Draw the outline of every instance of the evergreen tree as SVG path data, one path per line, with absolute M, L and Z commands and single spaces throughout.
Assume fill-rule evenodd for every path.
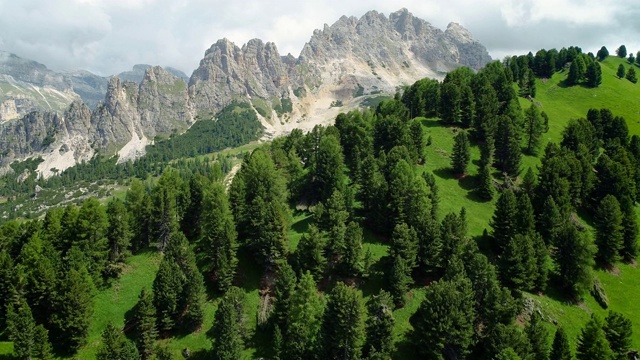
M 93 312 L 93 295 L 95 291 L 90 275 L 84 266 L 81 266 L 77 269 L 73 268 L 66 272 L 59 285 L 58 290 L 58 297 L 55 301 L 54 310 L 52 317 L 52 334 L 57 338 L 53 342 L 57 346 L 68 351 L 74 351 L 78 349 L 83 345 L 88 334 L 90 322 Z
M 595 242 L 598 248 L 597 257 L 600 263 L 605 266 L 610 267 L 620 260 L 620 254 L 624 244 L 623 240 L 624 230 L 622 222 L 623 218 L 619 204 L 615 197 L 611 195 L 606 195 L 599 205 L 596 212 L 596 223 L 595 221 L 596 235 Z
M 413 282 L 411 275 L 411 269 L 405 260 L 399 255 L 397 255 L 391 259 L 391 269 L 388 274 L 388 278 L 387 280 L 390 292 L 394 300 L 394 303 L 399 307 L 403 307 L 405 300 L 405 296 L 409 289 L 409 287 Z
M 327 305 L 324 315 L 321 329 L 322 345 L 322 355 L 327 359 L 360 359 L 362 347 L 365 339 L 364 326 L 365 310 L 362 304 L 362 296 L 359 291 L 340 282 L 338 282 L 329 294 Z
M 201 216 L 202 222 L 202 239 L 203 245 L 207 250 L 207 257 L 210 261 L 210 266 L 209 271 L 213 280 L 215 281 L 217 289 L 222 292 L 226 291 L 232 284 L 236 269 L 237 261 L 236 253 L 237 249 L 236 239 L 237 235 L 233 218 L 229 206 L 223 185 L 221 184 L 213 184 L 208 191 L 205 192 L 202 206 L 203 212 Z
M 258 233 L 254 237 L 250 239 L 253 250 L 257 255 L 257 261 L 267 267 L 275 265 L 277 261 L 285 257 L 288 251 L 287 243 L 286 224 L 285 214 L 282 205 L 274 202 L 264 202 L 266 201 L 258 196 L 251 204 L 254 216 L 249 226 Z
M 577 85 L 581 81 L 585 74 L 583 68 L 585 67 L 584 62 L 581 56 L 577 56 L 571 63 L 566 81 L 567 81 L 568 85 Z
M 538 218 L 538 229 L 546 245 L 554 243 L 557 234 L 564 222 L 558 208 L 555 203 L 552 196 L 548 196 L 543 205 L 543 209 Z
M 576 358 L 579 360 L 593 360 L 597 359 L 606 360 L 613 360 L 614 356 L 609 343 L 605 335 L 602 322 L 595 314 L 592 314 L 591 318 L 582 330 L 578 340 L 576 351 Z
M 108 218 L 104 208 L 95 198 L 89 198 L 83 202 L 83 204 L 79 211 L 78 218 L 76 225 L 77 242 L 76 244 L 89 260 L 85 264 L 92 277 L 95 284 L 100 285 L 102 282 L 102 277 L 107 261 L 109 252 L 106 234 L 108 227 Z
M 530 290 L 533 288 L 536 272 L 536 265 L 535 250 L 532 243 L 531 235 L 517 234 L 509 240 L 499 258 L 499 266 L 502 282 L 510 288 L 520 290 Z
M 363 261 L 363 249 L 362 245 L 363 239 L 363 231 L 357 222 L 350 222 L 347 227 L 345 237 L 345 247 L 342 259 L 342 265 L 344 269 L 344 273 L 348 276 L 357 276 L 361 274 L 363 269 L 362 259 Z
M 9 338 L 13 343 L 13 353 L 16 358 L 28 360 L 34 355 L 37 345 L 34 338 L 36 325 L 32 315 L 31 310 L 24 298 L 20 298 L 17 302 L 9 305 L 7 309 L 7 331 Z
M 302 236 L 294 254 L 294 262 L 297 272 L 301 274 L 308 270 L 313 275 L 315 280 L 320 280 L 324 272 L 327 260 L 324 255 L 324 250 L 325 242 L 322 235 L 316 226 L 312 224 L 310 225 L 307 233 Z
M 445 357 L 462 358 L 468 354 L 473 341 L 474 328 L 473 321 L 475 317 L 474 306 L 474 298 L 470 281 L 463 276 L 450 281 L 437 281 L 426 288 L 425 298 L 415 314 L 409 319 L 414 331 L 414 342 L 420 355 L 427 358 L 440 359 Z
M 35 354 L 36 357 L 41 360 L 53 360 L 54 358 L 52 346 L 49 340 L 48 331 L 42 324 L 35 326 L 34 332 Z M 133 357 L 129 357 L 129 359 L 134 359 Z
M 505 190 L 500 196 L 496 204 L 496 208 L 491 223 L 493 229 L 494 247 L 497 253 L 501 254 L 504 249 L 510 241 L 518 232 L 517 223 L 518 210 L 516 198 L 512 190 Z
M 169 256 L 165 256 L 161 261 L 153 283 L 153 302 L 157 312 L 158 328 L 163 331 L 169 331 L 174 328 L 179 309 L 179 297 L 183 290 L 182 272 L 178 264 Z
M 554 336 L 550 355 L 548 359 L 567 360 L 572 360 L 573 356 L 571 352 L 569 341 L 565 332 L 562 327 L 558 327 Z
M 317 343 L 322 320 L 322 316 L 324 308 L 323 300 L 316 289 L 316 285 L 311 274 L 307 272 L 302 274 L 298 283 L 295 291 L 291 297 L 290 306 L 287 318 L 288 326 L 284 336 L 284 347 L 287 358 L 294 359 L 310 358 L 317 352 Z
M 204 224 L 202 217 L 204 213 L 205 199 L 205 188 L 208 187 L 207 180 L 204 176 L 195 173 L 191 175 L 189 182 L 189 202 L 182 218 L 180 228 L 190 242 L 200 240 L 202 227 Z
M 521 328 L 512 322 L 507 324 L 499 323 L 495 327 L 488 329 L 487 333 L 482 341 L 482 349 L 484 353 L 484 358 L 489 359 L 493 359 L 502 352 L 509 348 L 513 349 L 515 353 L 522 358 L 528 358 L 530 345 L 527 336 Z
M 621 203 L 621 208 L 623 216 L 623 241 L 622 256 L 625 261 L 629 262 L 636 258 L 638 251 L 638 245 L 637 240 L 639 231 L 638 226 L 637 219 L 632 201 L 628 199 L 624 199 Z
M 610 310 L 605 320 L 603 328 L 606 337 L 614 354 L 613 359 L 620 360 L 628 359 L 628 354 L 632 345 L 632 324 L 630 319 L 619 313 Z
M 529 235 L 535 233 L 535 219 L 534 210 L 530 199 L 528 193 L 520 192 L 517 197 L 517 204 L 518 212 L 516 220 L 517 233 Z
M 622 45 L 616 49 L 616 54 L 621 58 L 626 58 L 627 56 L 627 50 L 625 45 Z
M 533 233 L 532 238 L 533 246 L 535 254 L 535 259 L 536 265 L 534 274 L 532 279 L 534 288 L 534 290 L 543 291 L 546 289 L 548 278 L 550 258 L 548 249 L 542 237 L 537 233 Z
M 625 78 L 626 76 L 626 79 L 635 84 L 638 81 L 635 69 L 632 67 L 630 67 L 627 72 Z
M 502 116 L 498 118 L 498 124 L 495 141 L 495 157 L 496 165 L 498 168 L 509 176 L 516 177 L 520 172 L 521 152 L 520 143 L 518 131 L 510 118 L 506 116 Z
M 609 56 L 609 52 L 607 48 L 604 46 L 603 45 L 599 51 L 598 51 L 596 55 L 599 61 L 603 61 L 605 59 Z
M 525 332 L 529 340 L 530 346 L 530 352 L 532 355 L 532 360 L 545 360 L 549 359 L 549 334 L 547 329 L 542 323 L 542 318 L 536 311 L 531 315 L 531 319 L 525 328 Z
M 452 153 L 451 161 L 451 165 L 454 173 L 464 175 L 468 166 L 470 159 L 470 145 L 468 137 L 466 131 L 460 131 L 454 138 L 454 145 Z
M 531 155 L 535 155 L 540 144 L 540 143 L 544 128 L 541 115 L 539 110 L 536 104 L 532 103 L 529 108 L 525 112 L 525 127 L 524 132 L 526 144 L 526 149 L 527 153 Z
M 616 73 L 619 79 L 620 77 L 620 79 L 624 78 L 626 73 L 625 68 L 623 64 L 620 64 L 617 70 L 617 73 Z
M 441 86 L 440 109 L 440 113 L 442 121 L 448 124 L 460 123 L 461 119 L 461 103 L 462 93 L 461 95 L 460 85 L 452 81 L 445 81 Z
M 314 183 L 315 193 L 319 196 L 316 200 L 324 201 L 330 197 L 335 190 L 343 190 L 345 180 L 344 167 L 344 160 L 341 147 L 339 141 L 336 137 L 325 135 L 320 141 L 317 154 L 314 171 Z
M 602 70 L 599 62 L 594 61 L 590 63 L 587 67 L 586 75 L 587 81 L 587 86 L 594 88 L 599 86 L 602 82 Z
M 523 178 L 523 180 L 520 188 L 529 198 L 529 200 L 533 201 L 535 196 L 536 179 L 533 171 L 531 167 L 529 167 Z
M 137 350 L 124 336 L 121 330 L 114 325 L 110 320 L 102 334 L 102 341 L 100 346 L 97 351 L 96 358 L 99 360 L 136 360 L 140 358 Z
M 411 207 L 411 203 L 414 198 L 412 192 L 415 176 L 412 168 L 406 161 L 400 160 L 393 168 L 389 180 L 389 190 L 388 194 L 389 198 L 389 220 L 390 228 L 386 231 L 390 234 L 398 224 L 409 222 Z
M 215 314 L 214 324 L 211 331 L 213 346 L 213 358 L 217 360 L 233 360 L 240 359 L 244 346 L 244 341 L 242 335 L 244 331 L 243 320 L 243 310 L 244 294 L 241 289 L 231 286 L 227 291 L 221 300 Z
M 276 323 L 284 333 L 288 327 L 288 316 L 291 305 L 291 298 L 295 292 L 296 282 L 296 277 L 295 273 L 289 264 L 285 261 L 281 261 L 277 270 L 274 285 L 274 294 L 273 317 Z
M 125 262 L 131 242 L 131 233 L 129 227 L 130 223 L 124 203 L 120 200 L 115 198 L 108 203 L 107 208 L 108 226 L 106 234 L 108 243 L 109 251 L 108 259 L 110 267 L 116 267 L 121 263 Z M 107 272 L 112 273 L 112 271 Z
M 158 335 L 156 325 L 156 310 L 153 304 L 153 294 L 145 288 L 143 288 L 138 298 L 138 301 L 135 308 L 134 319 L 135 323 L 134 327 L 136 336 L 136 344 L 140 354 L 143 359 L 147 359 L 153 354 L 155 347 L 155 341 Z
M 402 223 L 396 226 L 391 237 L 391 245 L 389 251 L 389 256 L 394 257 L 399 256 L 407 265 L 411 269 L 415 268 L 417 264 L 417 258 L 418 244 L 417 235 L 414 229 L 409 227 L 407 224 Z
M 479 179 L 479 185 L 477 189 L 479 195 L 483 200 L 489 201 L 493 198 L 495 190 L 493 183 L 493 178 L 491 174 L 492 168 L 489 163 L 485 163 L 480 166 L 478 175 Z
M 363 350 L 369 353 L 369 358 L 371 358 L 371 352 L 374 351 L 380 356 L 384 356 L 389 357 L 393 351 L 394 347 L 393 342 L 393 331 L 395 320 L 393 313 L 394 308 L 393 301 L 389 293 L 382 291 L 377 295 L 372 296 L 367 303 L 367 307 L 368 315 L 366 323 L 366 342 Z
M 149 246 L 150 238 L 150 222 L 151 200 L 144 187 L 143 183 L 139 180 L 134 178 L 131 183 L 129 190 L 126 195 L 125 204 L 129 214 L 130 228 L 132 233 L 131 248 L 134 253 Z
M 592 281 L 592 275 L 591 270 L 594 263 L 593 259 L 595 251 L 593 244 L 585 232 L 580 232 L 572 222 L 567 222 L 559 231 L 556 238 L 556 250 L 554 253 L 554 259 L 557 266 L 557 275 L 560 285 L 568 296 L 575 299 L 579 299 L 591 287 Z
M 517 354 L 513 348 L 509 347 L 504 349 L 495 357 L 495 360 L 521 360 L 521 357 Z

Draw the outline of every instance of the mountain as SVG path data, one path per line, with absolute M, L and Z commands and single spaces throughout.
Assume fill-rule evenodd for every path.
M 38 155 L 46 159 L 37 170 L 45 177 L 55 172 L 50 169 L 62 170 L 98 151 L 105 154 L 119 154 L 120 160 L 139 157 L 156 136 L 185 131 L 197 119 L 211 118 L 232 101 L 251 103 L 269 137 L 277 136 L 297 127 L 307 130 L 318 124 L 330 124 L 338 113 L 360 107 L 365 99 L 383 94 L 394 94 L 399 87 L 425 77 L 442 78 L 447 71 L 463 65 L 478 70 L 491 60 L 484 46 L 474 40 L 471 34 L 459 24 L 452 23 L 443 31 L 414 16 L 405 8 L 387 16 L 372 10 L 360 18 L 343 16 L 334 24 L 315 31 L 297 58 L 289 54 L 282 57 L 274 43 L 254 39 L 239 47 L 227 39 L 220 39 L 209 48 L 187 82 L 185 74 L 170 68 L 153 67 L 141 64 L 108 80 L 85 72 L 58 74 L 47 69 L 44 65 L 7 55 L 0 59 L 2 96 L 7 98 L 0 109 L 8 122 L 0 126 L 0 166 L 5 166 L 12 161 Z M 52 114 L 40 113 L 16 119 L 38 108 L 44 109 Z M 106 93 L 99 103 L 99 92 Z
M 135 64 L 131 71 L 122 72 L 116 75 L 119 78 L 124 81 L 130 81 L 140 83 L 144 77 L 146 70 L 152 67 L 152 65 L 144 64 Z M 180 70 L 170 67 L 164 67 L 164 70 L 177 77 L 183 79 L 185 83 L 189 81 L 189 77 L 185 73 Z

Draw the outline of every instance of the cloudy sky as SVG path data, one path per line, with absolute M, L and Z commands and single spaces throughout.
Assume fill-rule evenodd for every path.
M 56 70 L 85 69 L 101 75 L 109 75 L 130 69 L 134 63 L 143 63 L 175 67 L 189 74 L 196 68 L 206 49 L 218 39 L 226 37 L 240 46 L 252 37 L 275 42 L 281 54 L 291 53 L 296 57 L 315 29 L 334 22 L 342 15 L 359 17 L 371 9 L 387 14 L 403 7 L 443 30 L 450 21 L 458 22 L 470 30 L 476 39 L 483 43 L 494 58 L 547 48 L 577 45 L 595 53 L 601 45 L 607 46 L 611 53 L 622 43 L 632 52 L 640 50 L 640 5 L 637 0 L 404 0 L 328 0 L 322 1 L 292 0 L 61 0 L 0 0 L 0 49 L 38 61 Z

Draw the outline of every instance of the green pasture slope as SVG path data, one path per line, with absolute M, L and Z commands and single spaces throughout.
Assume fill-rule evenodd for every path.
M 631 134 L 640 134 L 640 84 L 633 84 L 625 79 L 618 79 L 615 74 L 620 63 L 630 66 L 625 60 L 611 56 L 602 63 L 602 85 L 595 89 L 579 86 L 565 87 L 566 72 L 557 73 L 550 79 L 537 81 L 537 95 L 535 99 L 550 118 L 550 130 L 545 136 L 545 141 L 559 141 L 563 129 L 570 119 L 585 117 L 589 108 L 608 108 L 617 116 L 623 116 L 626 120 Z M 450 211 L 459 212 L 462 207 L 466 207 L 469 224 L 469 236 L 480 239 L 484 230 L 491 231 L 489 224 L 493 212 L 494 202 L 482 202 L 474 193 L 479 153 L 478 146 L 472 147 L 472 159 L 468 175 L 460 179 L 451 175 L 449 158 L 453 144 L 453 137 L 457 129 L 443 126 L 437 119 L 422 119 L 427 136 L 431 136 L 433 142 L 427 149 L 427 163 L 418 171 L 434 171 L 440 191 L 440 212 L 442 216 Z M 96 305 L 87 343 L 74 358 L 93 359 L 99 344 L 100 335 L 109 319 L 120 325 L 124 324 L 124 314 L 135 305 L 140 290 L 144 287 L 150 288 L 161 256 L 152 252 L 130 257 L 127 271 L 107 289 L 100 291 L 95 299 Z M 631 319 L 634 325 L 633 348 L 640 348 L 640 307 L 636 305 L 640 293 L 640 270 L 634 265 L 622 265 L 613 273 L 597 270 L 596 275 L 604 285 L 610 302 L 610 309 L 620 312 Z M 606 313 L 590 295 L 579 305 L 570 304 L 555 295 L 552 288 L 544 294 L 525 294 L 537 302 L 546 318 L 564 327 L 573 343 L 592 312 L 604 317 Z M 260 271 L 250 259 L 241 254 L 238 279 L 247 296 L 245 311 L 249 330 L 247 348 L 243 356 L 248 359 L 266 356 L 259 349 L 264 334 L 256 329 L 259 294 Z M 205 309 L 205 321 L 202 329 L 186 336 L 159 341 L 163 346 L 167 346 L 177 358 L 181 358 L 181 349 L 188 348 L 198 356 L 211 347 L 211 343 L 205 336 L 212 324 L 218 298 L 208 298 Z M 409 293 L 406 306 L 396 311 L 396 339 L 398 343 L 398 358 L 410 357 L 403 343 L 405 333 L 410 329 L 409 318 L 424 297 L 424 289 L 416 288 Z M 290 250 L 294 250 L 301 236 L 307 231 L 310 220 L 310 213 L 291 209 Z M 387 255 L 388 246 L 369 232 L 365 232 L 365 251 L 370 250 L 375 262 Z M 366 299 L 383 286 L 382 274 L 375 271 L 374 263 L 372 274 L 360 286 Z M 539 162 L 539 158 L 527 156 L 523 157 L 523 172 L 529 167 L 535 169 Z M 12 350 L 11 343 L 0 343 L 0 354 L 9 354 Z M 523 108 L 530 105 L 530 101 L 520 98 Z

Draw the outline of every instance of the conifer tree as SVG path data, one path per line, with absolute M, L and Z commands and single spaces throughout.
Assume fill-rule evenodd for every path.
M 535 250 L 532 243 L 531 235 L 515 234 L 507 243 L 499 259 L 499 264 L 502 282 L 510 288 L 521 290 L 530 290 L 533 288 L 536 271 Z
M 582 330 L 577 342 L 576 353 L 576 358 L 579 360 L 590 360 L 594 359 L 613 360 L 614 354 L 606 337 L 603 328 L 603 322 L 594 314 L 592 314 L 591 318 Z
M 362 245 L 363 239 L 363 233 L 362 229 L 358 223 L 352 221 L 348 224 L 345 236 L 345 247 L 342 258 L 342 265 L 344 269 L 344 273 L 348 276 L 357 276 L 361 274 L 363 269 L 362 259 L 363 261 L 363 249 Z
M 145 288 L 143 288 L 139 296 L 135 309 L 134 319 L 135 323 L 136 344 L 140 354 L 143 359 L 147 359 L 154 353 L 155 345 L 155 341 L 158 335 L 156 324 L 156 310 L 153 304 L 153 294 Z
M 627 199 L 623 199 L 621 202 L 621 208 L 623 215 L 623 246 L 621 254 L 623 259 L 628 262 L 629 262 L 636 258 L 638 251 L 638 244 L 637 240 L 639 231 L 635 209 L 631 200 Z
M 314 171 L 314 181 L 317 195 L 319 196 L 316 200 L 324 201 L 330 197 L 335 190 L 342 190 L 344 186 L 345 175 L 344 172 L 345 168 L 344 159 L 339 141 L 335 136 L 325 135 L 320 141 L 318 147 Z
M 317 352 L 318 339 L 324 308 L 323 300 L 317 291 L 315 282 L 312 275 L 306 271 L 300 278 L 295 291 L 291 297 L 290 306 L 287 318 L 288 324 L 287 330 L 284 335 L 284 348 L 288 358 L 295 359 L 309 358 Z
M 396 226 L 391 237 L 391 245 L 389 250 L 389 254 L 392 258 L 398 256 L 405 262 L 409 269 L 413 269 L 416 265 L 418 246 L 417 235 L 414 229 L 409 227 L 407 224 L 402 223 Z
M 593 258 L 595 253 L 594 245 L 588 237 L 586 233 L 580 232 L 572 222 L 567 222 L 559 231 L 556 238 L 556 250 L 554 253 L 554 259 L 557 266 L 557 275 L 560 285 L 568 296 L 575 299 L 579 299 L 591 286 L 592 282 L 592 275 L 591 270 L 594 264 Z
M 412 168 L 406 161 L 400 160 L 393 168 L 389 180 L 389 206 L 389 220 L 390 228 L 387 230 L 389 234 L 393 231 L 396 225 L 407 222 L 411 216 L 411 202 L 413 198 L 412 190 L 414 186 L 414 180 L 415 176 Z
M 626 74 L 625 68 L 623 64 L 620 64 L 618 67 L 617 71 L 616 75 L 617 73 L 618 78 L 622 79 L 623 78 L 625 77 L 625 72 Z
M 499 255 L 502 252 L 509 242 L 518 232 L 517 221 L 518 211 L 516 198 L 512 190 L 505 190 L 498 199 L 493 217 L 491 223 L 493 229 L 494 247 Z
M 48 331 L 41 323 L 35 327 L 34 332 L 35 352 L 35 356 L 40 360 L 53 360 L 54 358 L 52 346 L 49 340 Z M 129 359 L 133 360 L 133 357 L 129 357 Z
M 351 360 L 360 359 L 362 347 L 365 339 L 364 326 L 365 314 L 365 310 L 362 304 L 362 296 L 359 291 L 340 282 L 338 282 L 329 294 L 327 305 L 325 310 L 321 329 L 322 347 L 322 357 L 329 359 L 340 359 Z
M 100 285 L 102 282 L 102 277 L 107 261 L 109 252 L 106 234 L 108 227 L 108 219 L 104 207 L 94 198 L 89 198 L 83 202 L 83 204 L 79 211 L 76 226 L 77 242 L 76 244 L 79 248 L 90 260 L 85 264 L 92 277 L 95 284 Z
M 521 360 L 521 358 L 512 347 L 508 347 L 499 352 L 498 354 L 495 358 L 495 360 Z
M 635 84 L 638 81 L 635 69 L 633 68 L 635 67 L 630 67 L 627 72 L 625 78 L 626 76 L 626 79 Z
M 285 261 L 278 262 L 278 267 L 276 273 L 274 288 L 274 294 L 273 317 L 275 322 L 280 328 L 283 333 L 287 331 L 288 325 L 288 315 L 291 305 L 291 298 L 295 291 L 296 283 L 296 276 L 291 266 Z
M 170 256 L 165 256 L 161 261 L 153 283 L 153 302 L 157 312 L 158 328 L 163 331 L 169 331 L 173 329 L 176 324 L 175 322 L 179 309 L 179 297 L 183 290 L 182 273 L 177 263 Z
M 554 200 L 551 196 L 548 196 L 543 205 L 543 209 L 539 216 L 538 223 L 538 229 L 544 241 L 547 245 L 552 244 L 555 240 L 555 238 L 563 223 L 564 222 Z
M 136 360 L 140 358 L 137 350 L 124 336 L 121 330 L 114 325 L 113 322 L 109 321 L 105 329 L 102 333 L 102 341 L 95 357 L 99 360 L 111 360 L 115 359 L 122 360 Z
M 313 275 L 315 280 L 320 280 L 324 272 L 327 260 L 324 255 L 324 250 L 325 242 L 322 235 L 316 226 L 312 224 L 310 225 L 307 233 L 302 236 L 294 254 L 294 262 L 296 270 L 299 274 L 309 271 Z
M 597 258 L 600 263 L 605 266 L 610 267 L 620 260 L 620 253 L 624 245 L 623 241 L 624 229 L 622 225 L 623 218 L 619 204 L 615 197 L 611 195 L 608 195 L 603 198 L 598 207 L 596 213 L 596 223 L 595 221 L 596 235 L 595 242 L 598 248 Z
M 632 345 L 632 338 L 633 332 L 631 320 L 619 313 L 610 310 L 605 320 L 603 328 L 607 339 L 614 354 L 614 359 L 619 360 L 627 359 L 627 357 Z
M 513 123 L 513 120 L 506 116 L 500 116 L 498 119 L 498 123 L 495 140 L 495 155 L 496 167 L 505 172 L 508 176 L 515 177 L 519 174 L 521 159 L 520 137 L 517 129 Z
M 571 352 L 569 341 L 565 332 L 562 327 L 558 327 L 555 334 L 550 354 L 549 359 L 566 360 L 572 360 L 573 356 Z
M 530 353 L 533 355 L 532 360 L 545 360 L 549 359 L 549 335 L 548 331 L 542 323 L 542 317 L 536 312 L 534 312 L 529 322 L 525 328 L 525 332 L 529 340 L 530 346 Z
M 126 195 L 125 204 L 129 214 L 130 228 L 132 233 L 131 248 L 134 253 L 149 246 L 150 238 L 150 219 L 152 206 L 150 197 L 145 190 L 144 186 L 140 180 L 134 178 L 131 183 L 129 190 Z
M 411 269 L 403 258 L 399 254 L 391 259 L 391 268 L 387 280 L 390 292 L 397 307 L 401 307 L 404 305 L 406 292 L 407 293 L 413 281 L 411 277 Z
M 478 194 L 483 200 L 489 201 L 493 198 L 495 190 L 493 183 L 493 178 L 491 174 L 492 169 L 490 164 L 486 163 L 481 165 L 479 171 L 478 175 L 479 179 Z
M 210 261 L 210 266 L 209 271 L 213 280 L 215 281 L 217 289 L 222 292 L 226 291 L 232 284 L 238 262 L 236 257 L 237 245 L 236 241 L 237 235 L 233 218 L 229 206 L 223 185 L 221 184 L 213 184 L 204 194 L 202 207 L 203 211 L 201 218 L 202 220 L 202 239 L 203 245 L 207 250 L 207 257 Z
M 590 63 L 587 67 L 586 75 L 587 81 L 588 86 L 594 88 L 599 86 L 602 82 L 602 71 L 599 62 L 594 61 Z
M 528 194 L 523 192 L 520 192 L 517 197 L 517 204 L 518 212 L 516 220 L 517 232 L 521 234 L 533 234 L 535 231 L 535 221 L 534 210 Z
M 157 241 L 158 247 L 162 252 L 169 243 L 170 236 L 177 231 L 179 226 L 179 219 L 177 199 L 178 195 L 178 187 L 179 177 L 176 172 L 169 170 L 162 174 L 153 190 L 152 197 L 151 228 L 151 235 L 153 240 Z
M 547 285 L 549 269 L 549 261 L 550 263 L 549 253 L 548 249 L 542 238 L 537 232 L 532 235 L 532 245 L 534 249 L 535 257 L 535 271 L 532 279 L 533 283 L 533 289 L 539 291 L 544 291 Z
M 529 108 L 525 112 L 525 120 L 524 124 L 525 126 L 524 132 L 526 145 L 526 150 L 528 154 L 532 155 L 536 155 L 538 149 L 540 145 L 541 138 L 544 131 L 544 126 L 543 121 L 538 108 L 536 104 L 532 103 Z
M 410 318 L 410 322 L 413 327 L 415 336 L 413 340 L 420 355 L 424 357 L 438 359 L 444 357 L 445 352 L 451 356 L 459 358 L 463 358 L 469 353 L 474 333 L 473 322 L 475 317 L 474 306 L 474 297 L 470 281 L 463 276 L 450 281 L 439 280 L 426 288 L 425 298 L 415 314 Z
M 30 359 L 35 352 L 37 345 L 34 338 L 36 325 L 32 315 L 31 310 L 24 298 L 20 298 L 17 302 L 10 304 L 7 309 L 7 331 L 9 338 L 13 343 L 13 353 L 16 358 L 26 360 Z
M 393 342 L 393 331 L 395 320 L 393 313 L 394 308 L 393 301 L 389 293 L 382 290 L 379 294 L 371 297 L 367 303 L 367 307 L 368 315 L 366 323 L 366 340 L 364 349 L 371 357 L 371 352 L 374 351 L 380 356 L 385 356 L 389 357 L 393 351 L 394 347 Z
M 529 167 L 523 178 L 523 181 L 521 186 L 521 190 L 525 193 L 526 193 L 530 200 L 533 202 L 535 194 L 536 180 L 535 176 L 531 167 Z
M 198 241 L 201 236 L 202 227 L 204 224 L 202 217 L 204 213 L 205 199 L 205 188 L 208 187 L 207 179 L 199 174 L 195 173 L 190 176 L 188 185 L 189 189 L 189 202 L 182 218 L 180 228 L 190 242 Z
M 213 357 L 217 360 L 233 360 L 240 359 L 244 345 L 244 341 L 242 335 L 244 331 L 243 320 L 243 310 L 244 294 L 241 289 L 231 286 L 227 291 L 221 300 L 215 314 L 214 322 L 211 331 L 213 346 Z
M 107 208 L 108 226 L 106 234 L 108 243 L 109 251 L 108 260 L 111 267 L 116 266 L 120 263 L 124 262 L 128 253 L 131 242 L 131 233 L 129 227 L 130 223 L 126 209 L 123 202 L 116 198 L 115 198 L 108 203 Z
M 470 145 L 467 133 L 464 131 L 460 131 L 454 138 L 454 143 L 451 160 L 451 164 L 453 172 L 461 175 L 465 174 L 470 160 Z

